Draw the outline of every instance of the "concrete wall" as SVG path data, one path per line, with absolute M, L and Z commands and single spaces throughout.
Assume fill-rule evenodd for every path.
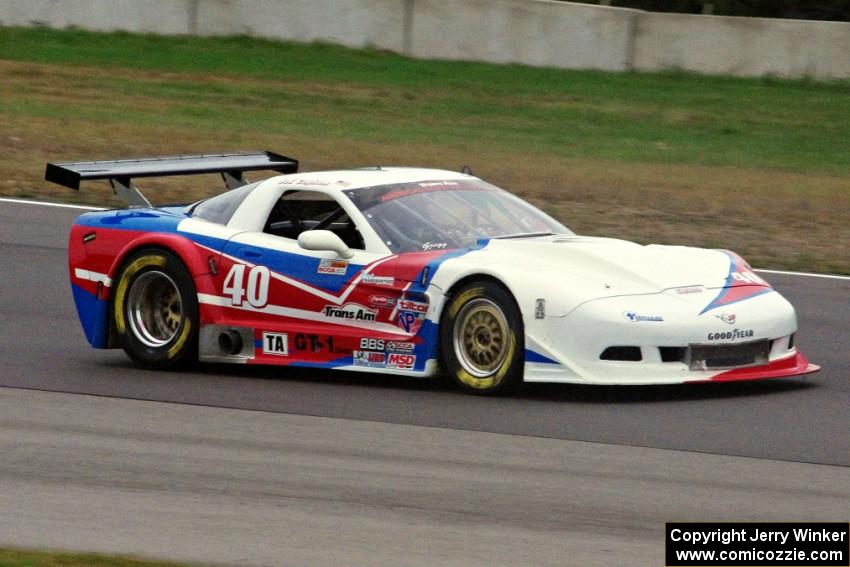
M 642 14 L 638 21 L 636 32 L 634 68 L 638 70 L 651 71 L 670 69 L 682 69 L 711 74 L 724 74 L 742 76 L 762 76 L 831 78 L 850 77 L 850 23 L 733 17 L 694 16 L 675 14 Z
M 201 35 L 219 35 L 248 34 L 262 37 L 300 41 L 327 41 L 351 47 L 371 46 L 400 52 L 404 52 L 404 10 L 405 0 L 197 0 L 197 23 L 196 34 Z
M 0 0 L 0 25 L 46 25 L 59 28 L 72 26 L 95 30 L 119 30 L 173 34 L 219 35 L 248 34 L 267 38 L 300 41 L 328 41 L 352 47 L 372 46 L 418 57 L 516 63 L 572 69 L 630 70 L 653 71 L 676 69 L 706 73 L 751 76 L 850 78 L 850 24 L 844 23 L 666 14 L 546 0 Z
M 462 59 L 503 63 L 517 63 L 574 69 L 592 68 L 613 71 L 627 71 L 631 66 L 633 29 L 638 11 L 550 1 L 496 0 L 416 0 L 414 4 L 411 49 L 411 55 L 425 58 Z
M 182 34 L 189 33 L 193 0 L 0 0 L 0 24 L 15 26 L 44 25 L 55 28 L 76 27 L 99 31 L 123 30 L 133 32 L 144 32 L 166 34 Z

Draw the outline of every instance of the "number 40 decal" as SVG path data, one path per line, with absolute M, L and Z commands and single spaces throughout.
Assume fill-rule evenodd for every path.
M 247 267 L 243 264 L 233 264 L 225 279 L 223 286 L 223 293 L 231 297 L 233 305 L 241 306 L 245 299 L 252 307 L 259 308 L 265 307 L 268 301 L 268 290 L 270 278 L 270 273 L 268 268 L 264 266 L 253 266 L 248 271 L 247 283 L 245 279 L 245 272 Z
M 732 275 L 733 279 L 744 283 L 766 285 L 767 283 L 766 281 L 751 271 L 742 271 L 740 272 L 733 272 Z

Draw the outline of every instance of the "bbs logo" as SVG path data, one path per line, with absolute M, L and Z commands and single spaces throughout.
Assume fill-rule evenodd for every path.
M 380 351 L 384 350 L 385 346 L 385 342 L 383 339 L 365 338 L 361 338 L 360 343 L 360 350 L 376 350 Z

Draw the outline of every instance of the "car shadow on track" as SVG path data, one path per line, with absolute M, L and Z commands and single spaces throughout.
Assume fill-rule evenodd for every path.
M 281 380 L 305 383 L 323 383 L 344 386 L 361 386 L 401 390 L 428 391 L 452 390 L 440 380 L 418 378 L 388 374 L 343 371 L 312 368 L 249 365 L 207 364 L 198 364 L 191 371 L 196 374 L 236 377 L 267 380 Z
M 803 391 L 818 387 L 818 384 L 798 379 L 776 379 L 770 380 L 739 382 L 636 386 L 605 386 L 562 384 L 528 384 L 516 395 L 523 399 L 589 403 L 649 403 L 679 401 L 701 401 L 713 399 L 743 398 L 773 395 Z
M 532 383 L 524 384 L 519 391 L 508 396 L 513 399 L 589 403 L 645 403 L 755 397 L 797 392 L 819 387 L 817 383 L 801 379 L 775 379 L 769 380 L 715 383 L 637 386 L 603 386 L 568 384 L 548 384 Z M 319 369 L 289 368 L 265 366 L 238 366 L 218 364 L 197 365 L 193 370 L 197 374 L 234 376 L 266 380 L 283 380 L 296 382 L 385 389 L 401 391 L 423 391 L 438 395 L 467 395 L 451 385 L 445 378 L 425 379 L 386 374 L 338 371 Z

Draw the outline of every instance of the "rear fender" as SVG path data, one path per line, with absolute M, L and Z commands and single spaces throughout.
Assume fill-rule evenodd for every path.
M 122 265 L 131 254 L 138 250 L 146 248 L 160 248 L 174 253 L 187 267 L 195 283 L 197 291 L 201 293 L 213 293 L 213 283 L 211 278 L 205 276 L 211 275 L 211 267 L 221 254 L 202 247 L 188 239 L 178 234 L 146 234 L 135 239 L 124 247 L 115 258 L 108 272 L 109 277 L 114 281 Z
M 106 273 L 107 279 L 103 283 L 75 281 L 75 272 L 77 268 L 90 269 L 98 267 L 98 251 L 89 249 L 87 254 L 86 247 L 97 247 L 97 240 L 86 246 L 78 244 L 79 237 L 87 228 L 75 225 L 69 245 L 69 256 L 73 295 L 81 323 L 87 339 L 93 348 L 113 348 L 117 346 L 109 315 L 111 294 L 122 265 L 136 251 L 147 248 L 156 248 L 168 251 L 176 255 L 187 267 L 195 284 L 198 293 L 214 293 L 214 284 L 211 272 L 211 266 L 220 254 L 200 246 L 180 234 L 144 233 L 130 240 L 114 255 Z M 89 266 L 93 261 L 96 266 Z

